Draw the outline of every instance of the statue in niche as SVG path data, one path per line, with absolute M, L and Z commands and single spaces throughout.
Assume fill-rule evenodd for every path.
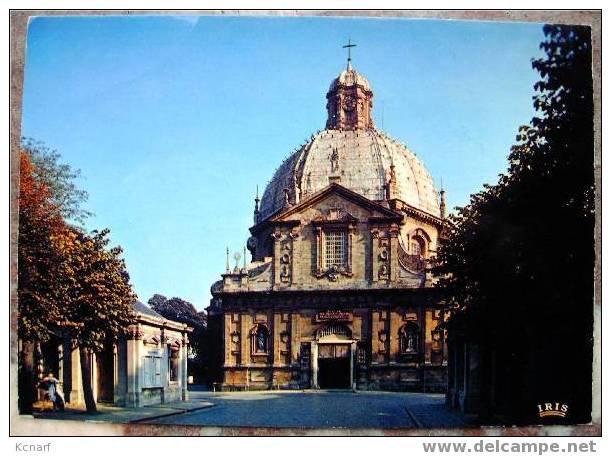
M 333 150 L 330 158 L 331 162 L 331 171 L 336 173 L 339 169 L 339 156 L 337 148 L 334 148 Z

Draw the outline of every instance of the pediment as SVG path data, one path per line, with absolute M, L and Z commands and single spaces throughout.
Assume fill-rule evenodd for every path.
M 269 218 L 268 223 L 289 223 L 303 220 L 304 216 L 314 223 L 354 223 L 359 221 L 376 220 L 389 220 L 398 221 L 402 220 L 402 215 L 384 206 L 378 202 L 370 200 L 336 183 L 332 183 L 324 189 L 303 200 L 299 204 L 288 207 L 283 211 Z

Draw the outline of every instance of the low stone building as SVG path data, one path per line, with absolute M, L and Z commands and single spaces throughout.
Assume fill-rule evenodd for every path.
M 133 305 L 137 324 L 129 328 L 128 336 L 109 346 L 101 352 L 91 354 L 91 378 L 94 397 L 96 402 L 128 407 L 137 407 L 187 399 L 187 377 L 188 335 L 192 329 L 185 324 L 168 320 L 141 302 L 137 302 Z M 39 377 L 52 373 L 60 380 L 67 404 L 84 404 L 80 359 L 78 348 L 68 340 L 53 337 L 42 346 L 38 365 Z
M 240 267 L 238 254 L 235 267 L 230 269 L 228 252 L 226 272 L 211 288 L 212 297 L 208 313 L 212 361 L 216 369 L 216 381 L 224 388 L 333 388 L 444 391 L 446 386 L 446 350 L 442 328 L 443 310 L 429 273 L 427 260 L 434 256 L 445 225 L 445 205 L 443 191 L 439 194 L 422 162 L 405 146 L 374 127 L 371 114 L 373 93 L 367 79 L 353 69 L 349 58 L 348 66 L 332 83 L 326 97 L 328 117 L 326 129 L 315 134 L 280 165 L 261 198 L 255 198 L 254 222 L 247 245 L 253 261 Z

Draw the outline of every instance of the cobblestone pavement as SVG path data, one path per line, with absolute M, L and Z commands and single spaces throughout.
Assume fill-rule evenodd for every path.
M 470 425 L 470 421 L 460 414 L 445 408 L 443 395 L 431 394 L 387 392 L 310 391 L 291 392 L 281 391 L 267 391 L 265 392 L 247 392 L 225 393 L 199 392 L 192 394 L 199 400 L 204 400 L 215 405 L 209 408 L 182 414 L 143 421 L 147 423 L 238 427 L 253 426 L 258 427 L 323 428 L 374 428 L 383 429 L 464 427 Z
M 33 414 L 34 418 L 44 419 L 67 420 L 94 422 L 127 423 L 132 423 L 159 417 L 191 412 L 212 406 L 212 404 L 203 400 L 201 392 L 190 392 L 189 400 L 184 402 L 180 401 L 167 403 L 162 405 L 148 406 L 137 408 L 127 408 L 115 406 L 99 404 L 97 406 L 98 412 L 92 414 L 86 413 L 84 406 L 75 407 L 68 404 L 63 412 L 54 412 L 50 410 L 38 411 Z

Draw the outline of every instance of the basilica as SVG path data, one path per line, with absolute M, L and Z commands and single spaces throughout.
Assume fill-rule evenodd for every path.
M 232 266 L 227 258 L 226 272 L 211 287 L 212 300 L 208 308 L 212 370 L 216 385 L 224 390 L 333 388 L 358 390 L 445 391 L 447 380 L 445 333 L 442 326 L 444 310 L 431 276 L 429 259 L 434 257 L 446 225 L 444 191 L 437 192 L 432 178 L 420 159 L 402 143 L 376 128 L 372 119 L 373 91 L 367 79 L 353 68 L 350 57 L 346 68 L 333 80 L 326 95 L 328 117 L 325 129 L 316 133 L 279 166 L 261 197 L 255 199 L 253 223 L 247 245 L 253 261 Z

